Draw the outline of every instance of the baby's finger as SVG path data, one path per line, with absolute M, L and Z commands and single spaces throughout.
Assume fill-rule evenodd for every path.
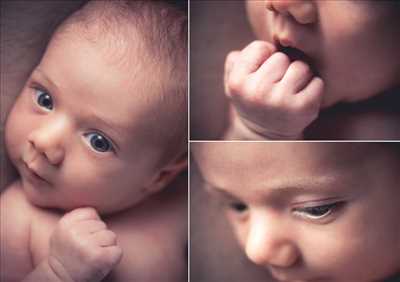
M 123 252 L 122 254 L 122 250 L 118 245 L 114 245 L 112 246 L 104 247 L 103 250 L 106 255 L 108 265 L 114 266 L 118 264 L 122 258 Z
M 229 76 L 236 61 L 240 53 L 240 51 L 231 51 L 227 56 L 225 62 L 224 81 L 224 86 L 226 95 L 229 97 L 230 97 L 230 93 L 228 85 L 227 86 Z
M 299 92 L 307 86 L 311 80 L 313 76 L 313 74 L 309 66 L 305 62 L 299 61 L 293 61 L 290 65 L 280 83 L 281 83 L 284 88 L 289 90 L 289 92 L 294 94 Z
M 94 233 L 99 231 L 107 229 L 107 226 L 103 221 L 99 220 L 84 220 L 86 221 L 81 221 L 77 223 L 74 227 L 75 228 L 77 233 L 82 234 Z
M 96 210 L 95 209 L 90 207 L 85 207 L 87 208 L 80 208 L 73 210 L 62 217 L 62 221 L 67 224 L 84 220 L 99 220 L 100 218 Z
M 263 41 L 254 41 L 242 50 L 239 55 L 233 71 L 232 70 L 232 75 L 239 76 L 245 76 L 256 71 L 264 61 L 268 59 L 277 49 L 271 44 L 267 42 Z
M 106 229 L 98 232 L 93 233 L 91 236 L 92 242 L 99 246 L 105 247 L 112 246 L 116 245 L 117 241 L 117 238 L 114 232 L 111 231 Z
M 264 81 L 267 83 L 275 83 L 281 80 L 284 76 L 290 64 L 290 60 L 288 56 L 281 52 L 276 52 L 267 59 L 254 74 L 255 80 L 260 81 Z
M 311 110 L 319 109 L 321 105 L 323 95 L 324 83 L 322 79 L 318 77 L 314 77 L 306 87 L 301 91 L 295 95 L 294 94 L 295 99 L 294 99 L 296 104 L 297 103 L 301 108 L 305 109 L 307 108 Z

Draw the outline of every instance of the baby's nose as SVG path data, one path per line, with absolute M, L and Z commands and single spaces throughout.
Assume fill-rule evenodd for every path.
M 64 120 L 56 120 L 51 122 L 47 122 L 41 126 L 32 131 L 28 138 L 28 142 L 40 153 L 48 160 L 50 164 L 57 166 L 64 160 L 65 155 L 64 140 L 67 136 L 67 125 Z
M 248 258 L 254 263 L 262 266 L 289 267 L 293 265 L 298 261 L 300 254 L 296 245 L 287 235 L 288 233 L 281 227 L 279 222 L 273 222 L 262 220 L 260 221 L 252 220 L 251 227 L 250 225 L 245 246 L 245 252 Z
M 288 16 L 292 16 L 298 23 L 303 24 L 311 24 L 317 22 L 318 15 L 317 8 L 314 2 L 310 0 L 266 0 L 266 8 L 269 10 Z

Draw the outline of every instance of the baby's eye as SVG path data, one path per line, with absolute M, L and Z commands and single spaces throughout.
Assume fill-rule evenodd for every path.
M 87 140 L 92 148 L 97 151 L 100 152 L 107 152 L 113 150 L 113 148 L 112 144 L 107 138 L 100 134 L 95 132 L 91 132 L 84 135 Z
M 51 95 L 45 91 L 38 89 L 34 89 L 35 101 L 39 106 L 49 111 L 53 109 L 53 101 Z
M 236 212 L 240 213 L 245 212 L 248 208 L 246 204 L 239 202 L 233 202 L 229 204 L 229 208 Z
M 331 214 L 334 210 L 338 208 L 341 204 L 340 202 L 335 202 L 337 203 L 332 203 L 324 205 L 314 206 L 311 207 L 297 208 L 294 209 L 294 213 L 303 217 L 310 218 L 308 219 L 316 220 L 324 218 Z

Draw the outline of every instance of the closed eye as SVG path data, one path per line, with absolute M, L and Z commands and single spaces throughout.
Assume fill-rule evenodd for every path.
M 240 213 L 242 213 L 248 210 L 248 208 L 246 204 L 239 202 L 231 202 L 233 203 L 229 203 L 229 208 L 234 211 Z
M 320 220 L 325 218 L 332 214 L 337 210 L 344 205 L 344 202 L 333 202 L 335 203 L 331 203 L 322 205 L 311 206 L 305 207 L 294 208 L 293 211 L 294 214 L 307 219 L 316 220 Z

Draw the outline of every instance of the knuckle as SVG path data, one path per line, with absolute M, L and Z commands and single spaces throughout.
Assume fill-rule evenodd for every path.
M 246 49 L 247 50 L 245 51 L 250 50 L 253 52 L 261 53 L 267 55 L 268 53 L 268 55 L 274 52 L 276 48 L 270 43 L 266 42 L 267 41 L 256 40 L 252 42 L 251 42 Z
M 285 53 L 281 52 L 277 52 L 272 55 L 273 57 L 274 55 L 274 60 L 276 60 L 280 65 L 284 65 L 289 66 L 290 64 L 290 59 Z
M 117 240 L 117 235 L 113 232 L 109 230 L 104 230 L 103 237 L 104 235 L 106 239 L 107 237 L 107 240 L 115 243 Z
M 309 65 L 302 61 L 297 60 L 297 61 L 292 62 L 290 66 L 291 70 L 296 74 L 305 75 L 311 75 L 312 73 L 311 69 L 309 66 Z
M 314 79 L 313 79 L 315 84 L 318 86 L 316 87 L 318 92 L 321 93 L 322 93 L 323 89 L 325 88 L 325 84 L 323 80 L 319 77 L 314 77 Z
M 241 93 L 243 87 L 244 81 L 243 77 L 240 76 L 234 73 L 233 73 L 229 76 L 227 84 L 228 88 L 232 94 L 236 96 L 236 95 Z
M 108 231 L 109 235 L 108 235 L 111 240 L 115 242 L 117 240 L 117 236 L 114 232 L 110 231 Z
M 264 104 L 268 99 L 269 95 L 269 88 L 263 83 L 259 81 L 255 83 L 252 83 L 249 87 L 249 92 L 253 94 L 249 97 L 249 100 L 254 103 L 260 104 Z
M 90 207 L 85 207 L 87 208 L 83 208 L 79 211 L 82 213 L 87 216 L 93 218 L 91 217 L 96 217 L 98 216 L 97 212 L 94 208 Z
M 248 46 L 254 48 L 260 48 L 258 49 L 265 48 L 267 46 L 265 41 L 257 40 L 255 40 L 248 45 Z
M 226 63 L 229 64 L 233 63 L 236 60 L 237 56 L 241 53 L 238 51 L 231 51 L 231 53 L 230 51 L 226 57 Z
M 318 101 L 315 101 L 315 99 L 301 99 L 294 104 L 293 109 L 295 112 L 304 114 L 309 115 L 317 114 L 318 113 L 319 105 Z

